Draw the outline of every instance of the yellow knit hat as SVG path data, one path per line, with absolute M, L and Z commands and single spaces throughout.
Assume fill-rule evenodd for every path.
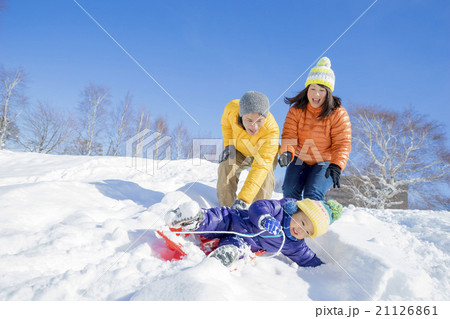
M 317 237 L 326 233 L 328 229 L 328 226 L 341 217 L 342 213 L 342 205 L 334 200 L 330 200 L 327 202 L 308 199 L 304 199 L 297 202 L 297 206 L 306 214 L 313 224 L 314 232 L 310 237 L 311 238 Z
M 306 80 L 305 87 L 313 83 L 320 84 L 327 86 L 333 93 L 335 84 L 335 75 L 331 67 L 331 62 L 329 58 L 323 56 L 318 62 L 316 66 L 312 68 Z

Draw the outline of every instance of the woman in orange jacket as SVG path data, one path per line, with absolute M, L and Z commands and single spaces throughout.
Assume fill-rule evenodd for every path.
M 291 106 L 288 112 L 283 128 L 279 162 L 281 167 L 288 166 L 286 172 L 282 188 L 284 197 L 298 199 L 309 198 L 315 200 L 323 200 L 326 192 L 331 186 L 340 188 L 340 175 L 346 165 L 351 148 L 351 125 L 349 117 L 339 98 L 332 95 L 334 89 L 335 79 L 334 73 L 331 68 L 331 61 L 324 56 L 310 72 L 305 84 L 306 88 L 293 98 L 286 98 L 285 102 Z

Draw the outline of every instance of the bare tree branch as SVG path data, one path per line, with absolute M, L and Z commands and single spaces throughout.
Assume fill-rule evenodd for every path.
M 22 109 L 26 103 L 26 99 L 23 94 L 24 82 L 26 78 L 26 74 L 24 73 L 23 69 L 19 68 L 12 71 L 8 71 L 2 68 L 0 71 L 0 144 L 0 150 L 4 148 L 7 140 L 13 138 L 17 135 L 18 131 L 15 121 L 22 111 Z
M 132 96 L 128 91 L 124 100 L 115 108 L 109 113 L 110 124 L 109 127 L 109 133 L 110 145 L 107 154 L 114 156 L 118 156 L 120 152 L 120 147 L 123 141 L 131 136 L 131 122 L 133 114 L 132 101 Z
M 74 132 L 75 127 L 70 115 L 62 113 L 51 107 L 46 103 L 39 102 L 37 107 L 33 108 L 24 114 L 23 125 L 24 128 L 21 133 L 17 141 L 30 152 L 51 153 L 57 151 L 71 137 Z
M 101 154 L 102 150 L 101 143 L 96 140 L 104 122 L 104 117 L 106 112 L 105 107 L 111 103 L 109 99 L 110 95 L 109 90 L 101 86 L 90 83 L 82 92 L 82 100 L 79 106 L 79 110 L 84 118 L 82 122 L 83 132 L 80 132 L 80 136 L 78 139 L 79 147 L 78 149 L 81 155 L 86 155 Z
M 136 128 L 135 133 L 138 134 L 146 129 L 151 129 L 151 117 L 149 113 L 146 110 L 145 106 L 142 106 L 136 122 L 138 123 L 138 124 Z M 136 141 L 135 146 L 134 156 L 136 157 L 140 157 L 144 154 L 141 154 L 142 150 L 143 149 L 142 144 L 145 138 L 144 134 Z
M 174 130 L 172 135 L 175 137 L 172 140 L 173 146 L 174 144 L 175 154 L 174 158 L 176 159 L 180 159 L 189 157 L 192 153 L 192 146 L 191 148 L 192 143 L 191 138 L 189 134 L 187 129 L 184 127 L 183 123 L 180 122 Z

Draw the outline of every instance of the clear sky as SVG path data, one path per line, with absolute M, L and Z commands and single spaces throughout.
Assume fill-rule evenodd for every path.
M 328 49 L 324 55 L 330 58 L 336 77 L 335 95 L 341 97 L 345 107 L 350 101 L 399 110 L 411 106 L 431 119 L 445 124 L 448 137 L 450 75 L 450 2 L 445 0 L 385 0 L 233 1 L 179 1 L 45 0 L 6 0 L 7 8 L 0 12 L 0 65 L 8 69 L 23 67 L 29 76 L 27 93 L 32 104 L 41 99 L 61 108 L 74 109 L 80 101 L 80 91 L 90 82 L 110 88 L 115 103 L 119 102 L 129 90 L 136 105 L 145 104 L 154 116 L 167 115 L 172 128 L 181 120 L 193 131 L 221 138 L 220 117 L 226 104 L 250 89 L 265 93 L 273 105 L 271 111 L 282 128 L 288 108 L 282 101 L 285 96 L 292 96 L 303 89 L 310 66 Z M 151 77 L 155 79 L 179 104 L 172 100 Z M 99 27 L 80 7 L 84 8 L 104 29 Z M 108 32 L 117 42 L 113 41 L 104 31 Z

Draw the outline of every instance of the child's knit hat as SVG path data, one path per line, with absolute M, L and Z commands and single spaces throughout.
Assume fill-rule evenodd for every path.
M 296 202 L 297 206 L 307 215 L 313 224 L 314 232 L 310 238 L 314 238 L 324 234 L 327 232 L 328 228 L 333 222 L 341 217 L 343 208 L 336 200 L 330 200 L 327 202 L 323 201 L 319 201 L 308 199 L 304 199 Z
M 260 92 L 254 91 L 247 91 L 241 98 L 239 102 L 239 114 L 241 117 L 246 114 L 251 113 L 257 113 L 267 117 L 269 112 L 270 104 L 268 99 L 266 95 Z
M 318 62 L 316 66 L 312 68 L 306 80 L 305 87 L 313 83 L 320 84 L 327 86 L 333 93 L 335 84 L 335 75 L 331 67 L 331 62 L 329 58 L 323 56 Z

